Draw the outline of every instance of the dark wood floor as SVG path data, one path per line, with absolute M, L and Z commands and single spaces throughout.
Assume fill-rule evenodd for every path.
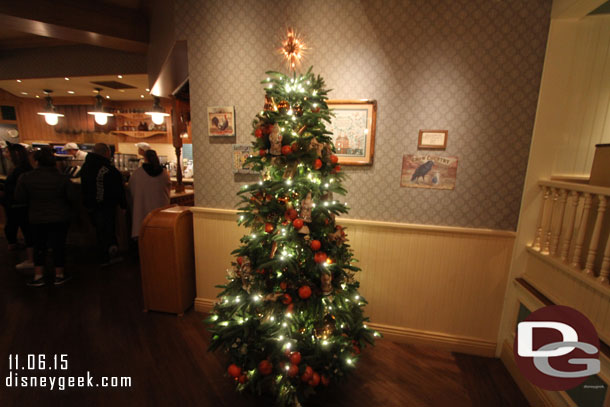
M 92 264 L 90 250 L 72 249 L 68 260 L 75 278 L 62 287 L 29 288 L 24 285 L 27 275 L 14 270 L 13 266 L 23 253 L 7 253 L 5 241 L 0 240 L 0 406 L 110 406 L 114 407 L 127 406 L 270 406 L 270 401 L 236 393 L 228 379 L 223 376 L 225 369 L 221 354 L 211 354 L 206 351 L 209 339 L 200 314 L 190 311 L 182 317 L 158 313 L 143 313 L 137 258 L 129 258 L 123 263 L 102 270 Z M 377 347 L 366 351 L 354 375 L 344 383 L 323 390 L 309 401 L 308 406 L 385 407 L 423 406 L 527 406 L 526 401 L 502 365 L 498 360 L 452 353 L 380 340 Z M 88 370 L 94 376 L 132 376 L 133 386 L 128 389 L 104 389 L 100 388 L 70 389 L 63 392 L 5 387 L 9 354 L 41 354 L 50 355 L 64 353 L 69 355 L 69 375 L 85 375 Z

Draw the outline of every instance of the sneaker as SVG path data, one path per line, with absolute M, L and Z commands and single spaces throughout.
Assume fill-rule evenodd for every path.
M 45 285 L 45 282 L 44 277 L 41 277 L 37 279 L 33 279 L 27 282 L 26 285 L 32 287 L 40 287 Z
M 65 275 L 62 277 L 55 277 L 54 284 L 56 286 L 62 285 L 66 282 L 70 280 L 72 277 L 69 275 Z
M 20 263 L 15 266 L 17 270 L 23 270 L 27 269 L 34 268 L 34 264 L 33 261 L 27 260 L 24 261 Z

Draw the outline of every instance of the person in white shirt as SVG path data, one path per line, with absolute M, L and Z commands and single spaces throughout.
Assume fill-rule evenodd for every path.
M 86 159 L 87 153 L 85 152 L 80 150 L 77 144 L 73 142 L 69 142 L 63 146 L 64 151 L 71 156 L 73 160 L 78 160 L 83 161 Z

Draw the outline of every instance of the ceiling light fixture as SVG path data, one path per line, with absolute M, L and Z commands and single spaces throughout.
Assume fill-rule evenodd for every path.
M 152 109 L 145 113 L 151 116 L 153 123 L 159 125 L 163 123 L 165 119 L 169 114 L 165 112 L 164 108 L 160 104 L 160 98 L 154 95 L 154 103 Z
M 100 93 L 102 89 L 100 88 L 94 88 L 97 92 L 95 108 L 87 113 L 93 115 L 96 123 L 100 125 L 106 125 L 108 121 L 108 117 L 113 116 L 113 114 L 105 111 L 103 107 L 103 98 Z
M 15 80 L 19 83 L 20 83 L 23 81 L 19 79 Z
M 118 78 L 121 79 L 124 77 L 121 75 L 117 75 Z
M 72 94 L 76 93 L 75 92 L 71 90 L 68 90 L 67 93 Z
M 29 93 L 25 92 L 21 92 L 22 95 L 26 95 Z
M 58 123 L 58 118 L 64 116 L 63 114 L 57 113 L 56 108 L 53 104 L 50 95 L 52 92 L 52 90 L 44 89 L 43 92 L 47 95 L 46 98 L 47 104 L 44 111 L 36 113 L 40 115 L 44 116 L 46 123 L 53 126 Z
M 68 81 L 71 79 L 67 77 L 63 78 L 67 81 Z

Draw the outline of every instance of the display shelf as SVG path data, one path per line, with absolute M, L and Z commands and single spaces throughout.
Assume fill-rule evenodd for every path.
M 158 135 L 167 135 L 167 131 L 132 131 L 114 130 L 116 131 L 111 131 L 111 134 L 117 135 L 121 135 L 129 137 L 138 138 L 147 138 L 152 137 Z

